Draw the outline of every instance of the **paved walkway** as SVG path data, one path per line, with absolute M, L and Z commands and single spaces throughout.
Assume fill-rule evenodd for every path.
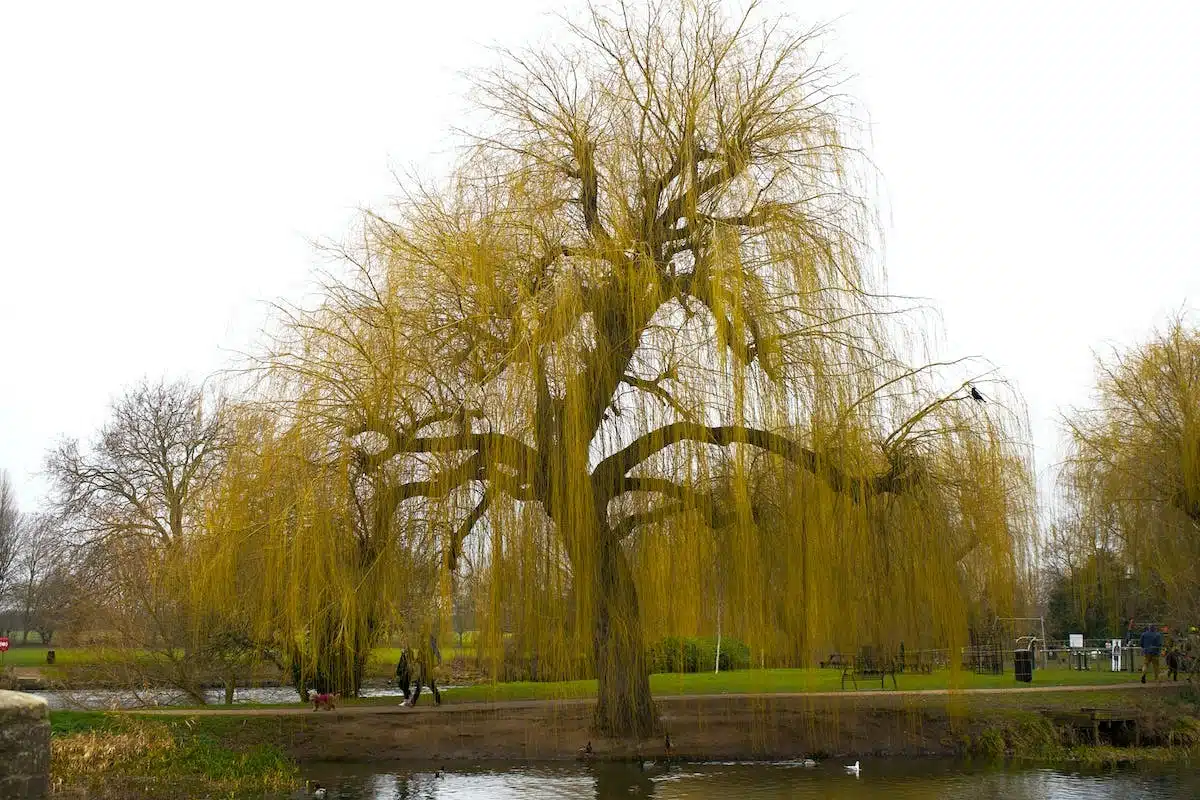
M 1045 693 L 1118 691 L 1147 691 L 1180 687 L 1185 684 L 1164 682 L 1145 684 L 1131 682 L 1103 685 L 1047 686 L 995 688 L 837 691 L 674 695 L 656 696 L 654 701 L 671 703 L 722 699 L 752 701 L 809 698 L 836 698 L 845 699 L 867 697 L 914 698 L 953 695 L 1024 694 L 1035 695 Z M 518 710 L 591 704 L 596 698 L 590 698 L 486 702 L 446 703 L 440 706 L 422 704 L 414 708 L 403 708 L 396 704 L 383 705 L 363 704 L 340 706 L 335 713 L 340 715 L 402 714 L 406 715 L 456 712 Z M 128 709 L 125 713 L 150 714 L 177 716 L 221 715 L 242 716 L 283 716 L 327 713 L 312 711 L 311 707 L 247 708 L 221 706 L 199 709 Z

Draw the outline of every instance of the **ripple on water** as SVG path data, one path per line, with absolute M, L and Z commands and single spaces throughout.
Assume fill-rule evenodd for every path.
M 978 765 L 944 760 L 882 759 L 864 762 L 862 776 L 847 775 L 839 761 L 800 769 L 796 763 L 721 762 L 663 766 L 630 764 L 548 765 L 455 767 L 437 778 L 437 765 L 309 765 L 305 774 L 327 786 L 329 800 L 465 800 L 477 798 L 529 798 L 533 800 L 613 800 L 632 797 L 652 797 L 661 800 L 733 800 L 794 800 L 886 797 L 890 800 L 941 798 L 948 800 L 1069 800 L 1081 799 L 1200 798 L 1200 773 L 1172 766 L 1090 773 L 996 765 Z

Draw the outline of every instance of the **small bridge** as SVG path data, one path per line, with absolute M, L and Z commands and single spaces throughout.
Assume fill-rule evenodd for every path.
M 1095 708 L 1081 708 L 1079 712 L 1060 712 L 1053 715 L 1053 719 L 1056 725 L 1070 728 L 1090 738 L 1093 744 L 1100 745 L 1102 734 L 1113 744 L 1132 742 L 1136 746 L 1140 746 L 1140 730 L 1137 713 L 1133 711 Z

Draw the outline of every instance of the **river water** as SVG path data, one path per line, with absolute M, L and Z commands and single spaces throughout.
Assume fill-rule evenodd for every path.
M 862 763 L 859 776 L 847 773 L 841 761 L 805 767 L 797 763 L 715 763 L 641 767 L 629 764 L 581 765 L 504 765 L 448 766 L 440 777 L 434 765 L 309 765 L 303 770 L 311 788 L 292 796 L 298 798 L 310 797 L 316 785 L 326 788 L 326 800 L 582 800 L 612 800 L 637 797 L 664 800 L 775 800 L 877 798 L 892 800 L 943 798 L 950 800 L 1064 800 L 1076 798 L 1131 800 L 1138 798 L 1200 798 L 1200 771 L 1186 765 L 1174 764 L 1150 768 L 1088 771 L 1025 768 L 1013 765 L 979 764 L 933 759 L 875 759 Z
M 29 693 L 45 698 L 51 710 L 73 709 L 106 710 L 145 708 L 178 705 L 195 705 L 195 701 L 176 691 L 167 689 L 139 690 L 115 689 L 36 690 Z M 299 702 L 296 690 L 289 686 L 278 687 L 239 688 L 235 690 L 235 704 L 284 704 Z M 395 696 L 399 701 L 400 691 L 394 686 L 364 688 L 360 692 L 361 697 Z M 205 692 L 209 704 L 218 705 L 224 703 L 224 689 L 215 689 Z

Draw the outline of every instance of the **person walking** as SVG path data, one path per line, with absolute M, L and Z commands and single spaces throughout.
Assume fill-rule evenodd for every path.
M 417 651 L 415 658 L 414 685 L 411 698 L 407 705 L 415 707 L 421 694 L 423 684 L 429 687 L 432 694 L 435 705 L 440 705 L 441 697 L 437 682 L 435 668 L 435 657 L 431 647 L 420 646 Z
M 402 649 L 395 673 L 397 684 L 406 702 L 409 700 L 411 692 L 411 682 L 412 676 L 411 661 L 408 647 Z
M 1146 683 L 1148 671 L 1153 667 L 1154 681 L 1159 682 L 1160 656 L 1163 644 L 1163 634 L 1151 625 L 1147 625 L 1140 638 L 1140 645 L 1145 657 L 1141 682 Z
M 1178 677 L 1181 655 L 1177 642 L 1171 641 L 1166 648 L 1165 660 L 1167 668 L 1168 678 L 1173 681 L 1177 681 Z

